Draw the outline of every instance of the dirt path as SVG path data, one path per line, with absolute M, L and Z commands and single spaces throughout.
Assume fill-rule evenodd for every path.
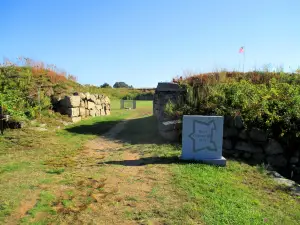
M 98 164 L 102 169 L 104 183 L 101 192 L 91 195 L 97 201 L 89 206 L 93 211 L 93 218 L 92 222 L 95 224 L 161 224 L 158 218 L 150 214 L 159 208 L 160 204 L 156 198 L 156 190 L 160 185 L 160 191 L 168 186 L 167 179 L 168 174 L 162 165 L 158 166 L 141 165 L 140 155 L 132 152 L 131 146 L 126 146 L 119 140 L 115 140 L 116 135 L 123 131 L 128 121 L 123 121 L 117 125 L 107 133 L 100 137 L 87 143 L 84 149 L 76 159 L 82 161 L 87 161 L 95 159 L 99 160 Z M 108 161 L 123 161 L 122 165 L 105 164 Z M 81 169 L 94 169 L 85 165 L 81 165 Z M 87 219 L 88 215 L 80 215 Z

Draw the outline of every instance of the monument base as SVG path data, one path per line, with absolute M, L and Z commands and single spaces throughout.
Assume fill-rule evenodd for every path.
M 222 166 L 226 166 L 226 157 L 225 159 L 222 155 L 222 157 L 218 159 L 201 159 L 197 158 L 191 159 L 183 158 L 181 155 L 180 159 L 183 160 L 196 161 L 204 164 L 215 165 Z

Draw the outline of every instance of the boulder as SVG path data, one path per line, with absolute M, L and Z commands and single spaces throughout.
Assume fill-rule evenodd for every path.
M 90 109 L 90 116 L 95 117 L 96 115 L 96 110 L 94 109 Z
M 81 121 L 81 117 L 72 117 L 72 122 L 75 123 Z
M 223 139 L 223 148 L 226 149 L 230 150 L 234 147 L 233 146 L 232 140 L 228 139 Z
M 238 130 L 236 128 L 232 127 L 225 127 L 223 133 L 223 137 L 227 138 L 236 137 L 238 136 Z
M 62 100 L 61 101 L 61 105 L 65 106 L 63 107 L 72 108 L 79 107 L 80 105 L 80 96 L 64 96 L 66 97 Z
M 86 94 L 85 92 L 86 99 L 89 100 L 90 100 L 91 95 L 88 91 Z
M 80 103 L 80 107 L 85 108 L 85 104 L 84 100 L 81 99 Z
M 80 107 L 79 110 L 79 115 L 83 117 L 87 116 L 86 115 L 86 109 L 82 107 Z
M 87 108 L 91 110 L 92 108 L 94 111 L 95 107 L 95 103 L 90 101 L 88 101 L 88 107 Z
M 79 93 L 79 95 L 82 100 L 86 99 L 86 95 L 83 93 Z
M 271 166 L 280 167 L 285 167 L 287 164 L 287 159 L 281 154 L 277 155 L 274 155 L 267 157 L 267 161 Z
M 67 110 L 67 114 L 71 117 L 78 117 L 79 115 L 79 108 L 68 108 Z
M 90 95 L 90 101 L 94 102 L 95 104 L 97 99 L 95 95 Z
M 244 140 L 248 140 L 248 136 L 249 138 L 247 131 L 248 130 L 244 130 L 240 131 L 240 132 L 238 136 L 240 139 Z
M 266 145 L 264 149 L 266 154 L 268 155 L 272 155 L 279 154 L 284 152 L 284 150 L 280 144 L 280 143 L 273 139 L 270 139 Z
M 243 151 L 251 153 L 263 153 L 263 151 L 261 147 L 253 145 L 253 144 L 241 141 L 237 142 L 237 143 L 235 147 L 236 150 Z
M 266 132 L 265 132 L 262 130 L 257 128 L 253 128 L 250 132 L 249 134 L 251 139 L 256 142 L 266 142 L 267 140 L 267 136 Z

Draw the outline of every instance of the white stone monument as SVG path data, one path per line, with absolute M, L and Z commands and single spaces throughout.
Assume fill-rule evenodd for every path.
M 182 152 L 181 159 L 186 160 L 194 160 L 209 164 L 213 164 L 222 166 L 226 166 L 226 159 L 222 155 L 223 133 L 223 129 L 224 117 L 220 116 L 211 116 L 189 115 L 184 115 L 183 118 L 182 143 Z

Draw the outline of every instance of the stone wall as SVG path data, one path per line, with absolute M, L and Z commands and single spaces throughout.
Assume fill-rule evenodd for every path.
M 183 94 L 185 90 L 181 88 L 178 84 L 174 83 L 158 83 L 153 99 L 153 114 L 156 118 L 158 123 L 158 129 L 161 136 L 170 141 L 177 141 L 181 132 L 180 133 L 181 128 L 181 124 L 173 116 L 173 118 L 168 116 L 165 112 L 165 107 L 168 102 L 168 101 L 175 102 L 179 100 L 179 99 Z
M 284 150 L 284 146 L 276 140 L 269 138 L 267 133 L 259 129 L 255 128 L 248 130 L 245 129 L 241 116 L 234 117 L 226 116 L 224 118 L 223 143 L 223 151 L 225 155 L 229 155 L 238 158 L 242 158 L 250 162 L 257 164 L 266 163 L 274 167 L 283 168 L 289 167 L 290 168 L 296 168 L 300 158 L 299 150 L 296 150 L 289 155 L 286 154 L 288 153 Z
M 80 93 L 74 93 L 76 94 L 70 96 L 66 96 L 62 99 L 58 99 L 55 103 L 55 110 L 70 117 L 71 117 L 73 122 L 77 122 L 81 120 L 82 118 L 100 116 L 109 115 L 110 113 L 110 99 L 106 96 L 100 94 Z
M 250 130 L 246 130 L 243 123 L 242 118 L 238 116 L 234 118 L 226 115 L 224 118 L 223 143 L 223 151 L 224 155 L 231 156 L 238 158 L 242 158 L 250 162 L 259 163 L 266 163 L 278 168 L 289 168 L 290 171 L 296 171 L 295 174 L 300 174 L 300 147 L 298 147 L 288 154 L 284 145 L 273 139 L 270 139 L 268 135 L 263 131 L 256 128 Z M 157 119 L 158 123 L 158 129 L 161 136 L 170 141 L 181 141 L 180 135 L 182 127 L 180 123 L 175 118 L 171 118 L 165 114 L 164 110 L 168 100 L 174 102 L 186 94 L 176 83 L 159 83 L 154 94 L 153 107 L 153 113 Z

